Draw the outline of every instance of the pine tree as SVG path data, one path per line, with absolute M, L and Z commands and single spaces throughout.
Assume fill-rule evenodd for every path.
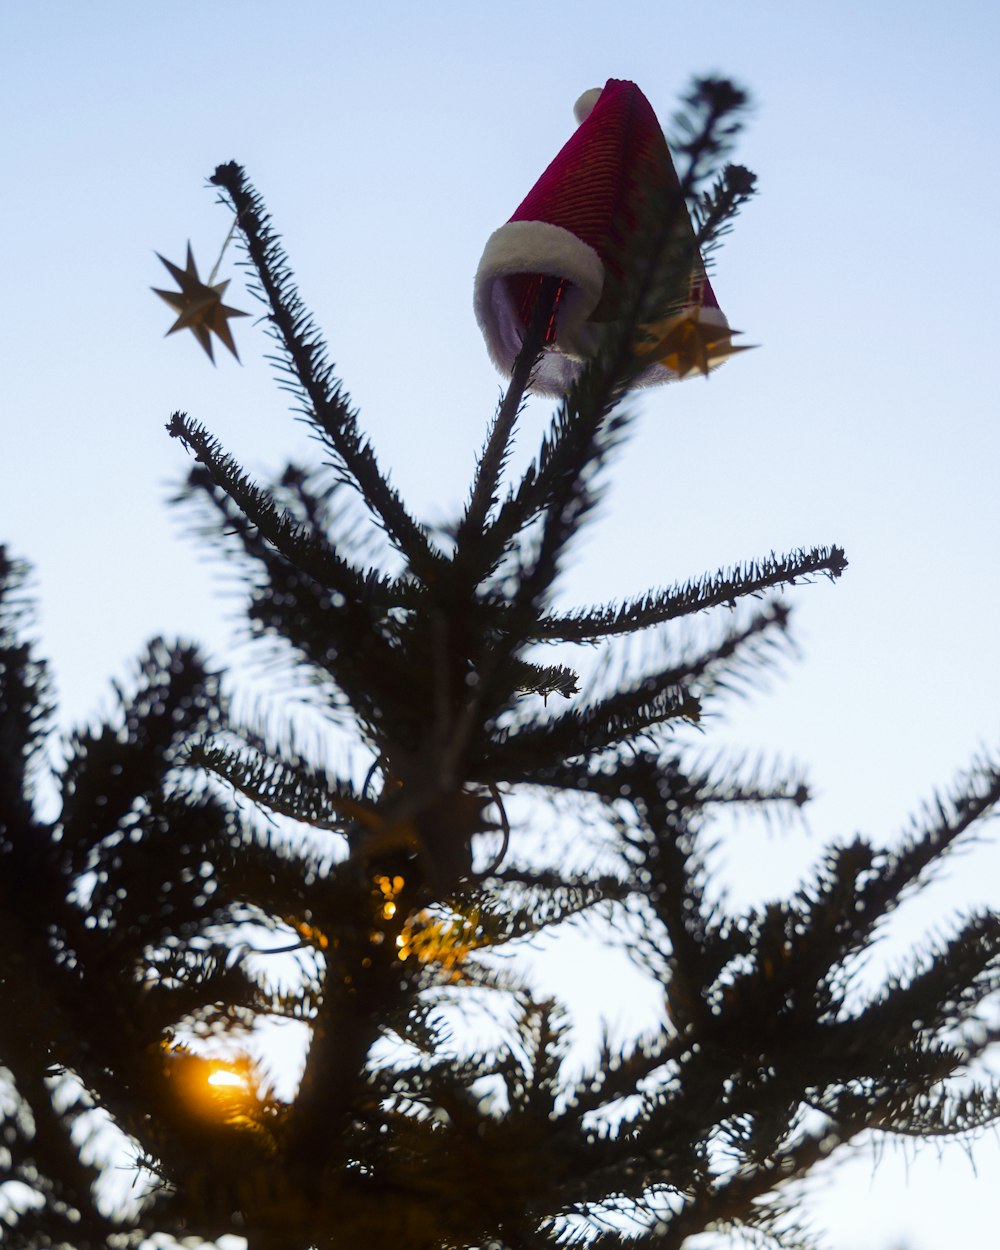
M 106 722 L 70 736 L 52 800 L 47 753 L 53 710 L 43 665 L 24 638 L 23 566 L 3 555 L 0 630 L 0 1224 L 9 1247 L 138 1247 L 146 1237 L 245 1238 L 251 1250 L 581 1245 L 673 1250 L 705 1230 L 737 1231 L 798 1245 L 794 1181 L 858 1134 L 970 1134 L 1000 1113 L 997 1091 L 974 1072 L 994 1036 L 982 1007 L 1000 980 L 1000 926 L 994 913 L 976 914 L 875 989 L 859 982 L 861 960 L 893 912 L 1000 801 L 1000 768 L 982 759 L 889 849 L 857 837 L 832 844 L 793 896 L 739 913 L 712 889 L 713 824 L 735 811 L 797 810 L 809 797 L 802 779 L 698 763 L 690 730 L 732 684 L 748 682 L 784 644 L 789 612 L 767 593 L 846 568 L 837 546 L 774 555 L 624 601 L 562 612 L 553 601 L 567 554 L 598 500 L 606 463 L 628 430 L 628 388 L 643 360 L 644 330 L 676 306 L 696 252 L 720 236 L 753 188 L 746 170 L 721 165 L 744 99 L 730 83 L 697 83 L 678 131 L 682 194 L 640 223 L 627 262 L 622 307 L 588 368 L 559 405 L 532 465 L 505 489 L 512 436 L 557 294 L 543 283 L 512 379 L 490 426 L 461 518 L 443 535 L 414 518 L 380 465 L 297 290 L 266 210 L 237 164 L 220 165 L 212 179 L 233 211 L 288 389 L 322 444 L 327 470 L 290 469 L 268 489 L 254 484 L 204 427 L 177 412 L 168 426 L 197 462 L 182 493 L 205 533 L 245 574 L 250 630 L 310 685 L 312 703 L 364 750 L 367 772 L 332 774 L 331 755 L 236 721 L 221 677 L 192 646 L 154 641 Z M 664 995 L 664 1025 L 619 1047 L 607 1040 L 582 1071 L 570 1052 L 571 1025 L 558 1003 L 531 993 L 531 974 L 517 958 L 538 934 L 590 915 L 629 950 Z M 644 664 L 581 690 L 578 667 L 546 662 L 546 645 L 593 650 L 728 605 L 726 630 L 699 647 L 647 649 Z M 309 1053 L 296 1097 L 279 1100 L 247 1047 L 255 1023 L 278 1017 L 309 1025 Z M 110 1197 L 100 1148 L 111 1127 L 128 1145 L 137 1180 L 130 1193 Z M 276 984 L 246 936 L 267 930 L 295 954 L 298 981 Z M 560 802 L 569 841 L 539 844 L 523 795 Z M 384 542 L 386 558 L 360 558 L 367 539 L 346 491 Z M 470 1027 L 473 1010 L 490 1014 L 489 1033 Z

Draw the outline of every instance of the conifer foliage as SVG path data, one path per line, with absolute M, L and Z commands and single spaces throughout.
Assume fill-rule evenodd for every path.
M 840 548 L 797 549 L 619 602 L 561 612 L 553 597 L 569 550 L 596 505 L 607 460 L 627 431 L 629 382 L 641 362 L 642 331 L 677 303 L 697 248 L 712 244 L 753 189 L 750 174 L 722 164 L 744 97 L 727 81 L 703 80 L 690 95 L 676 135 L 683 196 L 649 214 L 628 257 L 625 313 L 607 328 L 600 351 L 557 409 L 531 466 L 508 483 L 511 439 L 551 311 L 543 289 L 510 385 L 489 428 L 462 515 L 444 536 L 415 518 L 383 470 L 301 300 L 266 209 L 237 164 L 220 165 L 212 180 L 233 210 L 285 383 L 322 445 L 328 476 L 292 467 L 270 489 L 254 484 L 204 427 L 178 412 L 168 427 L 196 462 L 183 494 L 207 533 L 245 573 L 250 628 L 310 683 L 312 703 L 353 733 L 368 770 L 334 776 L 329 759 L 234 722 L 218 675 L 191 646 L 154 641 L 107 721 L 67 739 L 56 802 L 46 797 L 51 706 L 43 665 L 24 638 L 23 568 L 5 555 L 0 564 L 0 1228 L 9 1247 L 137 1248 L 145 1239 L 243 1237 L 251 1250 L 382 1250 L 563 1245 L 674 1250 L 700 1232 L 740 1230 L 798 1245 L 794 1181 L 859 1133 L 968 1134 L 997 1117 L 1000 1102 L 975 1065 L 994 1038 L 984 1008 L 1000 977 L 998 916 L 976 913 L 880 988 L 859 984 L 859 964 L 892 912 L 1000 800 L 1000 770 L 985 759 L 889 848 L 860 838 L 831 845 L 793 897 L 737 913 L 711 887 L 711 821 L 736 809 L 798 808 L 809 796 L 799 777 L 771 779 L 693 761 L 689 730 L 732 684 L 746 682 L 783 642 L 788 611 L 768 592 L 845 569 Z M 535 995 L 516 953 L 543 931 L 595 914 L 660 985 L 666 1010 L 658 1029 L 579 1062 L 559 1003 Z M 699 649 L 646 648 L 643 665 L 581 691 L 580 675 L 545 652 L 663 633 L 669 621 L 729 606 L 726 628 Z M 311 1040 L 296 1096 L 279 1100 L 249 1053 L 254 1024 L 274 1018 L 302 1021 Z M 581 832 L 576 844 L 538 844 L 523 796 L 556 800 Z M 279 983 L 245 935 L 267 932 L 295 958 L 296 976 Z M 343 494 L 352 493 L 389 556 L 364 560 Z M 131 1191 L 108 1188 L 107 1140 L 122 1142 L 137 1176 Z M 696 236 L 678 225 L 695 208 Z

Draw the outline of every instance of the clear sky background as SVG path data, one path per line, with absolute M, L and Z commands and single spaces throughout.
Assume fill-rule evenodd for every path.
M 170 284 L 153 250 L 181 263 L 189 239 L 204 275 L 231 224 L 204 181 L 220 161 L 238 159 L 267 200 L 300 282 L 384 462 L 417 513 L 445 522 L 458 508 L 499 387 L 471 312 L 471 281 L 486 237 L 507 218 L 571 131 L 574 99 L 611 76 L 635 79 L 665 120 L 692 75 L 720 71 L 747 85 L 757 104 L 737 157 L 759 173 L 761 189 L 719 257 L 713 283 L 730 320 L 761 346 L 711 377 L 642 395 L 633 440 L 616 463 L 604 508 L 566 582 L 565 604 L 624 595 L 775 550 L 837 541 L 851 562 L 840 584 L 806 587 L 791 594 L 802 658 L 754 700 L 738 705 L 717 739 L 802 760 L 817 789 L 808 835 L 788 832 L 730 863 L 734 895 L 752 897 L 787 883 L 828 837 L 862 831 L 887 838 L 983 744 L 1000 748 L 998 405 L 995 390 L 1000 9 L 992 0 L 870 0 L 677 3 L 673 0 L 344 3 L 177 0 L 169 5 L 4 0 L 0 8 L 3 327 L 0 336 L 0 540 L 35 564 L 41 649 L 51 658 L 65 725 L 91 714 L 151 634 L 188 635 L 224 657 L 236 608 L 217 563 L 204 559 L 166 499 L 189 463 L 163 426 L 175 408 L 204 421 L 249 470 L 261 475 L 316 452 L 273 384 L 262 328 L 235 323 L 243 367 L 223 353 L 214 369 L 190 334 L 163 339 L 172 314 L 148 289 Z M 996 1141 L 975 1146 L 978 1180 L 961 1148 L 887 1153 L 875 1172 L 868 1155 L 813 1183 L 814 1209 L 839 1248 L 886 1250 L 898 1236 L 916 1250 L 994 1244 L 1000 1208 Z M 952 909 L 999 898 L 996 843 L 975 848 L 913 916 L 909 933 L 945 929 Z M 549 409 L 533 404 L 519 446 L 527 456 Z M 249 310 L 229 254 L 230 302 Z M 609 1015 L 628 1018 L 629 1000 L 607 998 Z

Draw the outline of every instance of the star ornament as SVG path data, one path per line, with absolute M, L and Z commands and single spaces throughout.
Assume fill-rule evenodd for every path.
M 700 319 L 700 307 L 691 307 L 674 316 L 645 327 L 647 341 L 637 353 L 645 364 L 660 363 L 681 379 L 697 374 L 707 377 L 711 370 L 734 354 L 754 348 L 733 344 L 732 337 L 741 332 Z
M 229 324 L 229 318 L 250 315 L 224 304 L 222 298 L 230 280 L 213 285 L 206 284 L 199 278 L 189 242 L 185 269 L 181 269 L 157 253 L 159 258 L 179 286 L 178 292 L 152 288 L 154 292 L 178 312 L 178 318 L 166 333 L 171 334 L 180 330 L 190 329 L 213 362 L 214 358 L 212 338 L 213 333 L 239 361 Z

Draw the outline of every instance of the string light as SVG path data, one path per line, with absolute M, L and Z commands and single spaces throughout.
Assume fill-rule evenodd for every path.
M 206 1078 L 206 1084 L 216 1087 L 238 1088 L 245 1092 L 249 1089 L 246 1077 L 228 1068 L 216 1067 Z
M 380 913 L 382 920 L 389 920 L 393 918 L 397 911 L 396 899 L 404 887 L 405 883 L 404 878 L 398 875 L 391 877 L 379 874 L 375 876 L 374 881 L 381 895 Z
M 258 1102 L 257 1083 L 250 1060 L 244 1056 L 233 1060 L 209 1059 L 179 1047 L 171 1047 L 168 1051 L 167 1078 L 190 1113 L 203 1120 L 222 1120 L 231 1124 L 252 1122 L 250 1113 Z
M 481 944 L 477 939 L 480 923 L 480 913 L 476 907 L 467 914 L 455 914 L 450 917 L 437 917 L 425 910 L 408 920 L 396 941 L 398 957 L 402 962 L 413 956 L 423 963 L 435 963 L 447 970 L 454 969 L 463 962 L 469 953 Z

